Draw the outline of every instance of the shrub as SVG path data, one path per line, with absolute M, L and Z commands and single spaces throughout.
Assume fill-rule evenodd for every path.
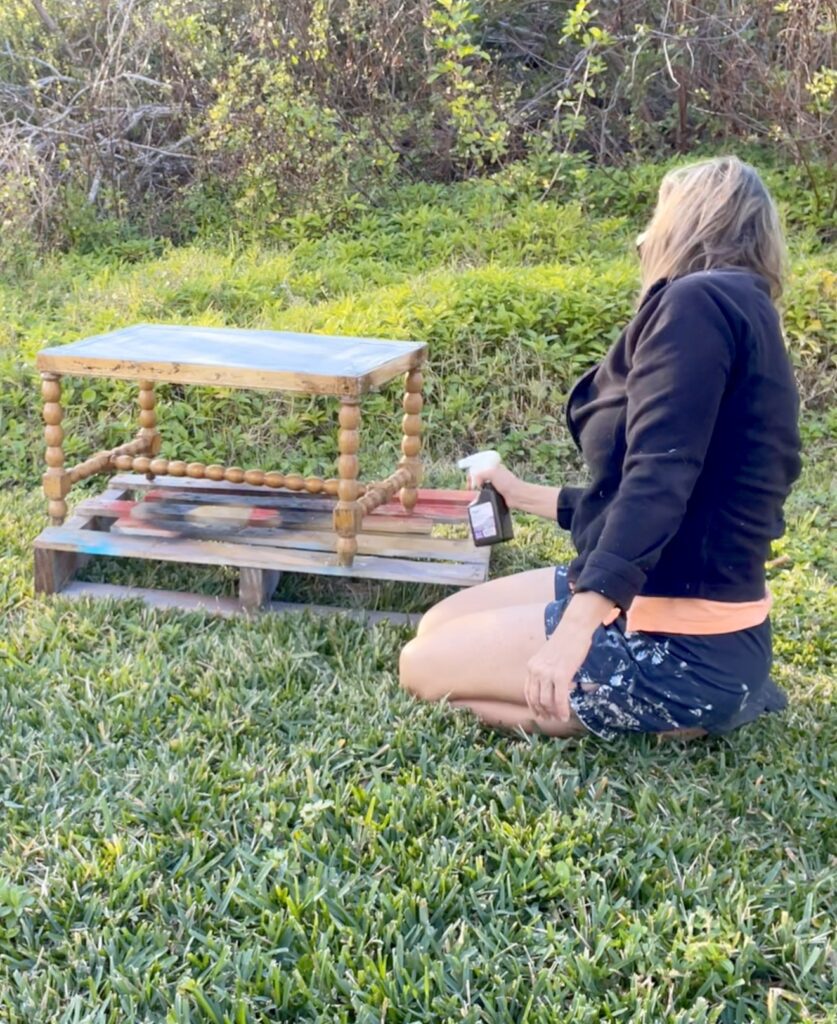
M 290 216 L 305 212 L 328 226 L 352 213 L 359 198 L 372 205 L 391 182 L 445 181 L 484 175 L 516 163 L 516 178 L 541 194 L 583 182 L 588 167 L 631 167 L 639 156 L 660 161 L 707 146 L 759 144 L 797 163 L 809 185 L 809 214 L 825 225 L 834 221 L 835 188 L 823 167 L 834 154 L 833 0 L 792 0 L 770 6 L 756 0 L 669 3 L 665 0 L 625 0 L 596 11 L 587 0 L 534 4 L 517 0 L 436 0 L 406 5 L 398 0 L 305 0 L 268 6 L 256 0 L 151 0 L 142 4 L 41 0 L 34 5 L 6 4 L 0 11 L 0 206 L 6 263 L 19 240 L 34 237 L 40 246 L 100 245 L 116 223 L 129 222 L 133 234 L 167 235 L 181 242 L 201 230 L 271 232 Z

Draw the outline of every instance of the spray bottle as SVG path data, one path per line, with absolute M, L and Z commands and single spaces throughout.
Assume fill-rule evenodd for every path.
M 479 495 L 468 508 L 469 522 L 475 546 L 489 545 L 513 539 L 513 530 L 510 512 L 504 499 L 491 483 L 484 483 L 480 489 Z M 459 468 L 474 471 L 494 468 L 500 464 L 501 458 L 496 450 L 487 450 L 471 455 L 458 461 Z

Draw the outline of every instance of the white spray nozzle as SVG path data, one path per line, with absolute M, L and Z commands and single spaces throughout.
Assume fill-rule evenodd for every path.
M 465 470 L 478 472 L 482 470 L 492 469 L 501 464 L 501 455 L 495 450 L 488 450 L 475 453 L 458 461 L 458 467 Z

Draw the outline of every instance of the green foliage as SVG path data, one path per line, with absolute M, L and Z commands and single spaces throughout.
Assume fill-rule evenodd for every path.
M 555 432 L 571 380 L 602 352 L 631 314 L 637 282 L 631 240 L 646 216 L 660 171 L 653 168 L 613 174 L 577 168 L 560 179 L 553 191 L 571 198 L 562 204 L 532 198 L 508 177 L 450 187 L 418 185 L 398 191 L 378 208 L 360 207 L 341 229 L 328 233 L 329 217 L 284 218 L 273 230 L 278 244 L 196 245 L 172 248 L 128 238 L 112 240 L 108 249 L 46 262 L 33 273 L 0 285 L 0 426 L 5 440 L 0 479 L 34 482 L 40 473 L 39 416 L 31 367 L 37 348 L 134 322 L 192 322 L 425 340 L 431 348 L 428 415 L 431 476 L 465 447 L 497 443 L 509 459 L 525 458 L 532 470 L 548 479 L 555 474 Z M 327 402 L 162 387 L 167 456 L 187 447 L 191 456 L 291 465 L 304 472 L 328 471 L 315 435 L 335 414 Z M 794 272 L 784 306 L 786 332 L 808 406 L 821 409 L 833 395 L 835 279 L 830 251 L 804 234 L 793 234 Z M 120 442 L 132 427 L 135 401 L 129 387 L 90 381 L 68 383 L 67 451 L 74 458 L 93 447 Z M 398 402 L 394 389 L 371 400 L 365 457 L 370 475 L 388 468 L 395 442 L 386 418 Z M 779 171 L 773 175 L 788 195 L 789 210 L 796 201 Z M 562 456 L 573 458 L 564 438 Z
M 322 216 L 343 207 L 354 189 L 370 187 L 376 180 L 386 181 L 392 169 L 392 153 L 379 145 L 373 136 L 356 123 L 350 128 L 341 122 L 340 111 L 323 106 L 311 90 L 302 87 L 292 71 L 297 58 L 292 54 L 288 60 L 239 57 L 228 71 L 208 115 L 208 130 L 202 142 L 208 165 L 213 167 L 213 178 L 224 181 L 235 211 L 256 235 L 280 223 L 292 211 L 316 206 Z
M 433 52 L 436 58 L 427 81 L 441 87 L 441 102 L 435 106 L 450 123 L 453 134 L 452 158 L 460 170 L 470 171 L 498 163 L 508 150 L 509 123 L 502 115 L 496 98 L 486 88 L 487 75 L 490 69 L 490 55 L 474 42 L 474 23 L 479 20 L 470 0 L 436 0 L 427 20 Z
M 333 618 L 227 621 L 113 605 L 35 599 L 31 587 L 31 543 L 44 521 L 38 391 L 32 365 L 38 348 L 141 320 L 255 326 L 426 339 L 431 347 L 427 434 L 430 484 L 458 485 L 454 457 L 473 446 L 495 444 L 524 477 L 572 480 L 579 470 L 561 418 L 566 389 L 630 316 L 637 279 L 630 244 L 654 194 L 658 167 L 612 176 L 575 160 L 565 163 L 546 200 L 531 167 L 450 188 L 417 183 L 329 229 L 330 215 L 286 217 L 271 225 L 274 242 L 174 245 L 114 235 L 99 248 L 64 255 L 0 281 L 0 618 L 0 708 L 5 728 L 0 774 L 0 1017 L 9 1024 L 265 1024 L 277 1021 L 359 1024 L 597 1024 L 604 1020 L 642 1024 L 830 1024 L 833 1017 L 835 790 L 833 478 L 833 250 L 808 232 L 793 231 L 794 275 L 785 306 L 786 330 L 806 393 L 804 477 L 788 504 L 788 528 L 770 573 L 778 680 L 791 694 L 790 711 L 728 737 L 688 746 L 659 746 L 649 737 L 610 744 L 492 736 L 461 712 L 411 702 L 397 687 L 397 658 L 408 631 Z M 336 410 L 330 402 L 169 386 L 159 406 L 166 454 L 328 472 Z M 66 448 L 72 459 L 123 440 L 136 428 L 136 391 L 131 385 L 68 379 Z M 422 611 L 445 590 L 320 580 L 285 574 L 281 599 Z M 100 561 L 85 569 L 89 578 L 226 594 L 236 583 L 232 571 Z M 492 557 L 495 575 L 567 560 L 569 542 L 549 524 L 519 516 L 515 540 Z M 390 469 L 397 442 L 397 388 L 364 402 L 363 474 Z M 789 174 L 775 170 L 787 211 L 803 207 Z
M 20 263 L 20 251 L 100 247 L 116 234 L 169 237 L 178 242 L 227 227 L 231 205 L 242 229 L 264 238 L 289 216 L 311 215 L 332 225 L 359 202 L 374 203 L 391 184 L 464 179 L 516 165 L 512 175 L 536 181 L 548 193 L 569 169 L 625 167 L 720 145 L 735 149 L 755 144 L 794 163 L 807 182 L 814 218 L 833 233 L 834 181 L 827 168 L 835 150 L 833 4 L 828 0 L 798 0 L 765 6 L 762 0 L 708 0 L 699 7 L 660 0 L 631 0 L 597 7 L 587 0 L 532 4 L 529 0 L 343 0 L 266 4 L 260 0 L 149 0 L 142 3 L 46 0 L 0 6 L 0 267 Z
M 820 257 L 807 260 L 795 275 L 792 287 L 784 303 L 784 327 L 806 401 L 810 404 L 819 405 L 834 404 L 834 378 L 837 367 L 837 274 L 831 253 Z
M 824 67 L 817 70 L 812 76 L 810 82 L 806 85 L 806 89 L 810 96 L 812 108 L 818 113 L 825 115 L 832 111 L 837 90 L 837 69 Z

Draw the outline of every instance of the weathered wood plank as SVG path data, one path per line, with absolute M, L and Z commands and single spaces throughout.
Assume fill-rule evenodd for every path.
M 187 612 L 203 612 L 228 617 L 240 615 L 245 611 L 237 599 L 190 593 L 89 582 L 73 581 L 61 592 L 61 597 L 76 600 L 87 598 L 121 600 L 140 600 L 150 607 L 162 610 L 175 610 Z M 416 626 L 422 617 L 419 613 L 408 613 L 349 609 L 340 607 L 282 602 L 270 602 L 261 609 L 252 610 L 268 614 L 311 614 L 328 617 L 337 615 L 365 622 L 371 625 L 386 622 L 401 625 Z
M 79 566 L 79 557 L 75 552 L 36 548 L 34 552 L 34 589 L 37 594 L 52 594 L 60 592 L 73 577 Z
M 82 553 L 40 549 L 36 547 L 34 551 L 34 589 L 36 593 L 56 593 L 62 590 L 73 577 L 78 570 L 88 562 L 90 556 Z M 95 531 L 103 526 L 94 512 L 86 512 L 79 506 L 72 516 L 66 520 L 62 528 Z M 122 488 L 108 488 L 101 497 L 110 501 L 116 501 L 124 498 L 126 491 Z
M 236 489 L 236 485 L 218 489 L 185 487 L 170 483 L 166 487 L 162 481 L 149 482 L 144 478 L 129 473 L 114 478 L 114 483 L 134 492 L 158 495 L 168 501 L 197 505 L 204 504 L 233 505 L 250 504 L 256 507 L 279 511 L 287 522 L 301 523 L 310 515 L 312 522 L 330 520 L 335 504 L 334 498 L 311 495 L 269 492 L 259 489 Z M 387 503 L 363 518 L 363 530 L 370 532 L 392 532 L 429 533 L 435 524 L 453 525 L 467 521 L 467 502 L 458 500 L 422 500 L 421 496 L 413 513 L 406 512 L 397 501 Z M 84 503 L 85 509 L 94 509 L 100 498 L 93 498 Z M 445 493 L 429 491 L 425 494 Z
M 374 534 L 370 533 L 357 535 L 358 554 L 392 558 L 462 562 L 481 564 L 489 562 L 490 552 L 486 547 L 476 547 L 470 539 L 459 539 L 439 538 L 421 535 L 400 535 L 393 533 Z M 229 539 L 235 543 L 250 544 L 262 547 L 287 548 L 312 551 L 331 552 L 335 550 L 335 535 L 326 529 L 318 530 L 293 529 L 289 527 L 269 530 L 250 529 L 242 531 Z M 137 536 L 144 535 L 142 530 L 133 528 L 126 530 L 118 520 L 115 532 Z
M 421 562 L 408 559 L 373 556 L 357 556 L 351 568 L 338 565 L 335 555 L 329 552 L 305 551 L 227 542 L 133 537 L 95 531 L 50 527 L 43 531 L 35 542 L 35 547 L 93 555 L 131 557 L 194 564 L 215 564 L 337 576 L 462 586 L 474 585 L 486 579 L 487 563 Z
M 277 587 L 280 576 L 279 571 L 242 567 L 239 572 L 239 600 L 242 607 L 246 609 L 259 609 L 268 604 Z
M 490 554 L 485 547 L 476 547 L 470 539 L 457 539 L 388 533 L 378 534 L 358 534 L 358 553 L 378 556 L 482 563 L 487 562 Z M 284 547 L 315 551 L 335 551 L 335 535 L 322 521 L 319 529 L 300 529 L 292 522 L 277 528 L 246 528 L 227 538 L 234 543 L 243 543 L 269 547 Z M 89 507 L 101 518 L 115 519 L 112 531 L 124 536 L 174 538 L 177 532 L 175 523 L 168 534 L 162 526 L 148 524 L 128 518 L 135 503 L 131 502 L 91 503 Z
M 419 518 L 404 520 L 366 517 L 363 521 L 363 531 L 367 534 L 430 536 L 434 526 L 434 520 Z M 332 512 L 308 511 L 301 509 L 286 509 L 279 507 L 284 525 L 289 528 L 323 531 L 334 539 Z M 95 497 L 84 502 L 79 507 L 103 520 L 110 519 L 119 519 L 130 514 L 131 503 L 106 503 Z M 270 507 L 260 503 L 258 507 Z
M 136 490 L 146 491 L 158 489 L 165 492 L 180 491 L 194 496 L 194 500 L 200 500 L 203 493 L 213 495 L 212 500 L 221 500 L 223 495 L 229 496 L 230 500 L 241 495 L 259 497 L 258 504 L 263 507 L 314 508 L 321 506 L 332 511 L 336 498 L 324 495 L 284 491 L 273 491 L 264 487 L 182 477 L 162 477 L 151 480 L 140 474 L 117 474 L 112 480 L 113 484 Z M 408 514 L 397 500 L 386 503 L 372 513 L 374 517 L 395 516 L 404 519 L 423 517 L 444 518 L 455 516 L 457 520 L 467 521 L 467 506 L 477 497 L 476 492 L 444 489 L 419 489 L 416 509 Z

